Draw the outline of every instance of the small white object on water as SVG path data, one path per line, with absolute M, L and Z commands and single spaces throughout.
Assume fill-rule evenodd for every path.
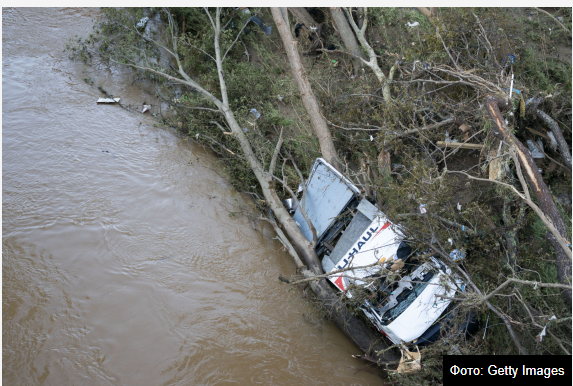
M 146 111 L 150 111 L 151 107 L 151 105 L 143 105 L 143 107 L 142 114 L 146 112 Z
M 118 103 L 120 100 L 120 98 L 100 98 L 97 100 L 97 104 L 111 104 Z
M 404 25 L 406 25 L 410 27 L 414 27 L 419 25 L 419 22 L 414 22 L 412 23 L 408 22 Z

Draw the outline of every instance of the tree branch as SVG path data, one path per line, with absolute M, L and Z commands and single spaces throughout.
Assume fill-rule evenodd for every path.
M 554 135 L 559 147 L 560 152 L 568 168 L 568 170 L 572 170 L 572 157 L 569 148 L 561 130 L 558 125 L 549 115 L 544 112 L 540 110 L 536 110 L 536 114 L 550 129 Z
M 548 12 L 540 8 L 534 7 L 533 8 L 535 9 L 543 13 L 544 13 L 550 17 L 556 22 L 567 32 L 569 36 L 572 36 L 572 32 L 566 27 L 556 18 Z
M 281 131 L 279 137 L 279 141 L 278 141 L 273 155 L 270 163 L 269 172 L 270 174 L 274 174 L 274 170 L 276 165 L 276 161 L 279 153 L 280 153 L 280 149 L 282 145 L 283 141 L 282 136 L 283 132 L 283 128 L 281 128 Z

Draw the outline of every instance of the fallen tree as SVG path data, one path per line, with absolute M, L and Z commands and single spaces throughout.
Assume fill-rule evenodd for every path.
M 569 248 L 570 243 L 564 221 L 539 171 L 528 150 L 509 130 L 499 110 L 498 104 L 499 100 L 493 97 L 488 97 L 486 102 L 488 113 L 495 124 L 494 135 L 509 145 L 516 154 L 515 161 L 520 175 L 519 163 L 523 168 L 530 186 L 539 203 L 539 209 L 533 202 L 530 197 L 526 186 L 524 186 L 524 192 L 527 203 L 533 208 L 543 221 L 549 228 L 551 232 L 547 234 L 547 239 L 553 247 L 557 257 L 557 264 L 560 284 L 571 285 L 571 263 L 572 259 L 571 252 Z M 564 289 L 563 292 L 571 305 L 572 300 L 571 289 Z

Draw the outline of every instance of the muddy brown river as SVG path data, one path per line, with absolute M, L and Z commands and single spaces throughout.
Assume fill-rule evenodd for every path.
M 69 60 L 63 50 L 67 38 L 89 33 L 98 10 L 61 8 L 37 9 L 2 9 L 2 376 L 4 385 L 342 385 L 375 385 L 383 382 L 376 372 L 350 356 L 358 350 L 332 323 L 323 320 L 298 289 L 292 290 L 277 280 L 278 274 L 293 275 L 295 266 L 268 229 L 257 228 L 245 217 L 228 215 L 236 205 L 249 205 L 248 199 L 231 188 L 213 155 L 167 128 L 155 127 L 155 118 L 112 105 L 96 105 L 99 85 L 121 97 L 123 103 L 136 105 L 153 100 L 117 70 L 92 70 Z M 92 86 L 83 78 L 96 79 Z

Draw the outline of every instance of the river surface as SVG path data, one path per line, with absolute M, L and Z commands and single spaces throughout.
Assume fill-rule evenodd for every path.
M 371 385 L 383 383 L 376 372 L 350 356 L 359 350 L 332 324 L 323 320 L 299 290 L 280 285 L 277 276 L 295 274 L 295 266 L 268 229 L 256 227 L 246 217 L 229 215 L 237 205 L 249 205 L 248 199 L 231 188 L 213 155 L 167 128 L 155 127 L 155 118 L 112 105 L 96 105 L 99 85 L 121 97 L 122 103 L 137 105 L 154 100 L 116 71 L 85 69 L 80 63 L 70 61 L 63 51 L 65 40 L 75 35 L 87 36 L 99 11 L 91 9 L 50 8 L 40 9 L 2 9 L 2 376 L 4 385 L 251 385 Z M 83 78 L 96 79 L 91 86 Z

